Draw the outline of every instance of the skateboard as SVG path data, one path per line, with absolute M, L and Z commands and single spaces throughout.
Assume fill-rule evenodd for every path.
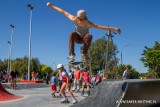
M 70 101 L 66 100 L 68 101 L 62 101 L 59 103 L 70 103 Z
M 58 95 L 51 94 L 52 98 L 62 98 L 62 96 Z
M 69 62 L 70 65 L 75 65 L 73 66 L 78 65 L 84 63 L 83 61 L 76 61 L 72 62 Z
M 62 98 L 62 96 L 52 96 L 52 98 Z
M 68 62 L 69 68 L 69 69 L 74 68 L 76 67 L 74 66 L 81 65 L 79 66 L 84 66 L 85 65 L 84 62 L 80 61 L 75 61 L 73 62 Z
M 69 67 L 69 68 L 73 68 L 77 65 L 79 65 L 83 68 L 85 68 L 87 64 L 90 64 L 91 60 L 86 60 L 88 61 L 80 61 L 68 62 L 69 64 L 68 63 Z

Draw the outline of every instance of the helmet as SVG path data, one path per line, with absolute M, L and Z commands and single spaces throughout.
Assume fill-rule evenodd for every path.
M 62 67 L 64 67 L 64 65 L 62 64 L 58 64 L 57 66 L 57 70 L 58 69 Z

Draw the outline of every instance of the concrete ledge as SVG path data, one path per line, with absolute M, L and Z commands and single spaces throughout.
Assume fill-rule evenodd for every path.
M 34 84 L 39 83 L 43 83 L 42 79 L 41 81 L 39 81 L 41 80 L 37 81 L 29 80 L 31 81 L 27 80 L 20 80 L 20 83 L 27 84 Z

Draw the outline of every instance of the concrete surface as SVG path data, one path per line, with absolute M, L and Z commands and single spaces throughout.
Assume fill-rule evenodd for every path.
M 16 90 L 8 89 L 6 90 L 13 94 L 18 95 L 25 96 L 21 99 L 9 101 L 6 101 L 0 102 L 0 107 L 68 107 L 72 105 L 72 103 L 67 104 L 61 104 L 60 101 L 62 98 L 52 98 L 51 95 L 51 88 L 49 87 L 45 87 L 41 88 L 34 88 L 20 89 Z M 85 98 L 86 97 L 81 96 L 80 93 L 74 93 L 74 94 L 78 101 L 79 101 Z M 68 96 L 68 93 L 67 95 L 69 100 L 70 101 L 72 102 L 71 97 Z M 23 86 L 26 87 L 28 86 Z M 57 92 L 56 94 L 58 94 Z
M 24 96 L 24 98 L 17 100 L 12 101 L 0 102 L 0 107 L 70 107 L 68 106 L 75 107 L 160 107 L 160 80 L 106 80 L 108 81 L 104 81 L 97 86 L 93 89 L 92 88 L 91 95 L 87 97 L 84 97 L 79 94 L 81 93 L 74 93 L 74 94 L 78 101 L 79 102 L 73 105 L 72 103 L 66 104 L 61 104 L 60 101 L 63 98 L 51 98 L 51 89 L 49 86 L 45 86 L 42 88 L 33 88 L 33 86 L 22 86 L 25 88 L 20 88 L 16 90 L 8 89 L 7 90 L 11 93 Z M 67 94 L 69 100 L 71 101 L 71 96 L 70 98 Z M 42 84 L 41 87 L 43 86 Z

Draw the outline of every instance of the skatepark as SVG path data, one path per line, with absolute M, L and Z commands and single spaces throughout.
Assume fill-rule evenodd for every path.
M 68 106 L 75 107 L 159 107 L 160 105 L 160 92 L 159 94 L 160 86 L 160 80 L 143 80 L 138 79 L 134 80 L 109 80 L 101 82 L 100 84 L 91 90 L 91 95 L 87 97 L 81 96 L 81 93 L 74 93 L 74 94 L 78 101 L 78 103 L 74 104 L 70 103 L 66 104 L 61 104 L 60 101 L 63 98 L 51 98 L 51 90 L 49 86 L 45 84 L 17 84 L 17 90 L 15 90 L 9 89 L 9 84 L 3 84 L 3 87 L 0 88 L 0 107 L 10 107 L 8 106 L 17 107 L 66 107 L 70 107 Z M 67 95 L 68 98 L 71 102 L 71 98 Z
M 38 1 L 2 0 L 1 3 L 1 34 L 2 36 L 0 40 L 1 54 L 0 61 L 0 107 L 160 107 L 160 80 L 156 78 L 160 78 L 160 54 L 159 21 L 160 17 L 159 12 L 160 8 L 158 0 L 154 2 L 150 0 L 144 2 L 144 0 L 120 1 L 104 0 L 100 2 L 86 1 L 79 2 L 66 0 L 62 1 L 47 1 L 49 0 Z M 88 86 L 98 81 L 91 81 L 90 77 L 98 75 L 102 75 L 102 79 L 103 81 L 89 91 L 89 96 L 85 93 L 85 97 L 81 95 L 82 90 L 73 93 L 78 102 L 72 105 L 72 99 L 67 92 L 66 88 L 70 85 L 69 79 L 72 80 L 67 73 L 60 69 L 64 67 L 57 68 L 57 64 L 64 64 L 69 73 L 72 68 L 74 73 L 75 73 L 74 65 L 79 65 L 81 63 L 88 73 L 86 81 L 83 83 L 88 83 Z M 63 90 L 65 91 L 70 103 L 61 103 L 62 97 L 58 98 L 52 98 L 51 94 L 54 90 L 52 91 L 51 86 L 44 83 L 27 84 L 23 83 L 19 83 L 20 80 L 36 81 L 40 80 L 45 81 L 51 81 L 49 77 L 54 72 L 60 72 L 58 79 L 62 78 L 62 72 L 63 76 L 66 80 L 66 86 L 61 88 L 63 95 Z M 12 86 L 17 89 L 12 89 L 10 82 L 16 82 Z M 1 76 L 4 72 L 8 76 Z M 77 79 L 82 82 L 83 77 Z M 17 71 L 19 73 L 10 73 L 13 71 Z M 123 70 L 127 74 L 123 76 Z M 55 93 L 57 97 L 61 93 Z M 35 71 L 34 76 L 30 74 Z M 53 85 L 56 87 L 56 81 Z M 4 77 L 6 81 L 2 81 Z

